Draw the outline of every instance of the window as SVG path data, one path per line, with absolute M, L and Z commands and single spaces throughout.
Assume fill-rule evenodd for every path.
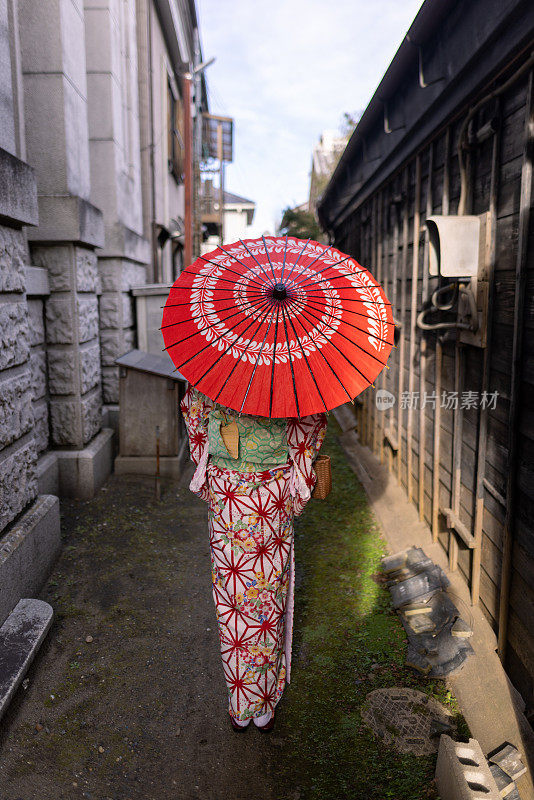
M 183 103 L 170 80 L 168 80 L 168 104 L 167 108 L 168 120 L 168 162 L 169 172 L 171 172 L 179 183 L 183 182 L 184 178 L 185 160 L 185 149 L 184 136 L 185 136 Z

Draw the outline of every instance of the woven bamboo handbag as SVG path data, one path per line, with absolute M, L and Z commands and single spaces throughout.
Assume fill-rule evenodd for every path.
M 330 456 L 320 453 L 314 463 L 314 469 L 317 479 L 314 489 L 312 493 L 312 498 L 317 499 L 324 500 L 330 493 L 332 486 L 331 461 Z

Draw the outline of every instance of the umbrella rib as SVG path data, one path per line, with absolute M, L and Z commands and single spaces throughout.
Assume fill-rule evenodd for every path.
M 351 402 L 352 402 L 353 398 L 348 391 L 339 377 L 335 372 L 327 359 L 320 348 L 318 348 L 317 351 L 321 356 L 336 379 L 339 383 Z M 302 328 L 305 334 L 309 336 L 309 332 L 304 325 L 297 315 L 297 320 L 299 324 Z M 325 335 L 320 333 L 322 331 L 318 331 L 320 335 Z
M 288 280 L 293 271 L 299 262 L 300 259 L 307 247 L 311 239 L 311 237 L 309 237 L 305 243 L 297 258 L 293 264 L 291 268 L 286 277 L 286 280 Z
M 243 274 L 233 270 L 229 267 L 219 264 L 208 259 L 203 258 L 203 256 L 197 256 L 201 259 L 207 263 L 213 264 L 218 267 L 222 269 L 226 270 L 240 277 L 244 277 Z M 261 286 L 265 285 L 256 280 L 250 280 L 251 283 L 256 283 Z M 237 259 L 233 259 L 235 260 L 247 269 L 250 268 Z M 230 258 L 235 258 L 228 253 L 222 247 L 218 248 L 224 251 Z M 201 272 L 196 274 L 202 274 Z M 254 275 L 257 273 L 253 273 Z
M 354 276 L 366 272 L 366 270 L 361 270 L 354 272 L 340 273 L 329 276 L 324 277 L 320 277 L 317 281 L 311 281 L 308 283 L 302 283 L 298 284 L 300 288 L 305 288 L 316 285 L 323 282 L 337 280 L 344 278 L 345 279 L 349 279 Z M 320 270 L 322 271 L 316 271 L 321 274 L 326 270 Z M 342 262 L 337 262 L 337 264 L 331 266 L 336 266 Z
M 177 341 L 162 349 L 162 351 L 169 351 L 171 347 L 173 347 L 186 341 L 196 335 L 199 335 L 200 332 L 197 330 L 182 339 Z M 213 324 L 209 327 L 215 328 L 219 324 L 224 323 L 233 317 L 244 312 L 240 309 L 234 313 L 223 319 L 220 319 L 218 323 Z M 215 311 L 210 313 L 216 313 Z M 192 319 L 189 321 L 193 321 Z
M 234 292 L 231 289 L 222 287 L 200 287 L 194 289 L 194 291 L 215 292 L 226 292 L 232 297 L 234 296 Z M 246 295 L 248 297 L 265 297 L 267 293 L 256 290 L 248 292 L 247 290 Z M 192 287 L 184 286 L 179 288 L 185 291 L 192 292 Z M 182 305 L 185 303 L 180 303 L 176 304 L 166 303 L 166 305 L 160 308 L 171 307 L 174 305 Z M 234 286 L 237 284 L 233 284 Z
M 386 362 L 383 362 L 371 353 L 367 351 L 351 339 L 336 329 L 329 323 L 324 321 L 308 310 L 308 314 L 314 319 L 319 322 L 329 327 L 338 335 L 345 339 L 351 344 L 361 350 L 367 355 L 370 356 L 379 362 L 383 367 L 386 366 Z M 391 344 L 386 341 L 385 344 Z M 363 331 L 361 332 L 368 333 L 367 331 Z M 348 322 L 343 324 L 349 324 Z
M 272 366 L 271 371 L 270 398 L 269 412 L 269 416 L 271 419 L 273 396 L 274 373 L 275 365 L 275 360 L 277 340 L 279 318 L 280 304 L 277 304 L 277 308 L 275 330 L 273 346 Z
M 200 350 L 184 362 L 178 365 L 176 369 L 180 369 L 209 347 L 211 347 L 225 335 L 222 334 L 210 342 L 206 345 Z M 231 345 L 227 349 L 214 363 L 215 364 L 228 350 L 232 348 L 235 344 L 251 326 L 255 320 L 252 320 L 244 331 L 239 334 Z
M 317 383 L 315 376 L 311 368 L 303 347 L 292 320 L 288 309 L 288 319 L 295 335 L 297 341 L 301 350 L 302 354 L 307 366 L 313 381 L 316 387 L 326 412 L 328 409 L 322 394 Z
M 215 311 L 209 311 L 205 312 L 205 317 L 210 316 L 224 312 L 237 309 L 235 302 L 232 306 L 224 308 L 218 309 Z M 163 330 L 170 327 L 187 322 L 192 322 L 194 319 L 194 317 L 188 317 L 177 321 L 160 327 L 159 330 Z M 244 304 L 241 308 L 242 312 L 246 313 L 244 306 L 249 310 L 255 310 L 258 304 Z M 223 322 L 231 318 L 232 315 L 222 320 L 219 321 Z M 183 305 L 190 305 L 190 303 L 187 303 Z
M 370 303 L 375 304 L 381 306 L 390 306 L 391 308 L 391 303 L 388 301 L 375 301 L 366 299 L 337 295 L 337 299 L 361 303 Z M 317 295 L 324 298 L 324 292 L 313 291 L 307 293 L 308 296 L 313 295 Z
M 185 274 L 190 275 L 194 277 L 204 277 L 216 281 L 222 281 L 226 283 L 229 283 L 234 286 L 239 285 L 236 281 L 221 277 L 218 276 L 202 275 L 202 273 L 197 273 L 191 272 L 187 270 L 183 270 L 181 274 Z M 176 289 L 187 288 L 200 288 L 198 287 L 176 287 Z M 244 278 L 243 274 L 237 273 L 241 278 Z M 264 286 L 266 284 L 259 284 L 260 286 Z M 246 282 L 244 285 L 246 286 Z
M 353 314 L 354 315 L 365 317 L 367 320 L 370 316 L 361 312 L 357 312 L 345 307 L 343 309 L 344 312 Z M 312 299 L 308 297 L 306 302 L 312 303 L 317 307 L 318 303 L 319 305 L 319 300 Z M 388 325 L 392 323 L 387 323 Z
M 294 371 L 290 351 L 290 344 L 288 335 L 287 330 L 287 326 L 285 318 L 285 313 L 284 304 L 279 307 L 281 308 L 282 316 L 288 349 L 288 358 L 291 370 L 292 380 L 295 399 L 296 403 L 297 412 L 297 416 L 300 420 L 300 412 L 296 387 Z
M 372 384 L 372 381 L 367 378 L 351 360 L 347 357 L 345 353 L 339 349 L 336 344 L 330 340 L 322 331 L 318 330 L 318 333 L 324 337 L 332 347 L 334 347 L 345 359 L 364 379 L 368 384 Z M 304 316 L 306 316 L 304 311 L 302 310 L 299 312 Z
M 231 258 L 232 258 L 242 265 L 245 269 L 250 270 L 252 269 L 251 266 L 242 261 L 219 245 L 219 249 L 221 250 Z M 259 274 L 253 270 L 252 270 L 252 274 L 259 278 Z M 261 282 L 260 285 L 265 286 Z
M 217 401 L 219 397 L 234 371 L 240 363 L 240 359 L 237 359 L 230 372 L 227 376 L 221 388 L 218 393 L 214 399 Z M 255 332 L 251 338 L 254 338 L 264 323 L 268 313 L 272 308 L 273 303 L 271 302 L 270 304 L 264 312 L 262 312 L 262 317 Z M 241 413 L 243 405 L 242 405 L 239 413 Z M 200 380 L 203 380 L 204 374 Z
M 287 251 L 288 241 L 288 234 L 286 234 L 285 239 L 285 245 L 283 261 L 282 270 L 280 281 L 282 284 L 283 282 L 284 273 L 286 262 Z
M 267 337 L 273 321 L 273 312 L 271 312 L 271 317 L 262 343 L 255 363 L 253 371 L 248 384 L 247 389 L 240 408 L 240 413 L 242 413 L 244 405 L 248 396 L 249 391 L 256 372 L 256 371 Z
M 265 237 L 262 233 L 262 239 L 264 244 L 265 252 L 267 256 L 269 263 L 271 267 L 271 271 L 273 275 L 273 278 L 276 284 L 277 281 L 273 265 L 270 258 L 266 243 Z
M 271 278 L 268 274 L 264 267 L 258 260 L 250 250 L 246 244 L 242 239 L 238 239 L 243 245 L 262 270 L 270 283 Z M 275 284 L 268 284 L 272 287 Z
M 324 272 L 337 266 L 341 263 L 343 263 L 351 258 L 350 256 L 346 256 L 345 258 L 331 265 L 327 265 L 324 269 L 315 269 L 314 272 L 317 275 L 321 274 Z M 302 269 L 298 274 L 304 277 L 304 281 L 309 279 L 311 276 L 306 276 L 304 271 L 311 268 L 316 262 L 320 257 L 320 256 L 308 265 L 301 265 Z M 295 285 L 300 286 L 303 282 L 303 281 L 297 281 L 293 280 Z
M 387 340 L 385 340 L 369 332 L 368 330 L 362 329 L 352 323 L 344 320 L 342 324 L 352 327 L 357 330 L 367 334 L 367 335 L 372 336 L 379 341 L 388 344 L 392 344 Z M 309 301 L 307 302 L 314 304 L 314 310 L 320 311 L 320 308 L 317 308 L 317 304 L 316 301 Z M 389 328 L 389 322 L 385 321 Z M 383 320 L 380 321 L 384 322 Z

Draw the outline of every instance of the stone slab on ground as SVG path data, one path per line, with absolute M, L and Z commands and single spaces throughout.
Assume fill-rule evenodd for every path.
M 47 602 L 37 599 L 21 599 L 7 618 L 0 629 L 0 719 L 6 710 L 16 690 L 22 681 L 52 623 L 53 615 L 53 609 Z
M 523 713 L 496 652 L 497 643 L 495 635 L 479 606 L 472 607 L 466 582 L 458 571 L 451 573 L 448 568 L 448 559 L 441 545 L 432 541 L 431 533 L 427 524 L 419 520 L 417 509 L 408 501 L 405 493 L 385 466 L 381 465 L 370 449 L 361 445 L 355 431 L 340 434 L 340 441 L 355 472 L 365 489 L 381 528 L 390 553 L 396 553 L 415 545 L 423 548 L 426 555 L 443 568 L 451 582 L 450 591 L 460 603 L 460 611 L 465 610 L 473 624 L 473 635 L 469 640 L 475 652 L 467 661 L 461 671 L 448 679 L 448 683 L 458 702 L 473 735 L 479 742 L 484 752 L 489 753 L 508 741 L 518 748 L 529 771 L 517 781 L 522 800 L 534 800 L 534 786 L 532 777 L 534 770 L 534 733 Z
M 445 733 L 440 739 L 436 769 L 436 782 L 441 800 L 478 800 L 482 798 L 489 800 L 500 800 L 501 796 L 480 745 L 475 739 L 470 739 L 468 744 L 456 742 Z

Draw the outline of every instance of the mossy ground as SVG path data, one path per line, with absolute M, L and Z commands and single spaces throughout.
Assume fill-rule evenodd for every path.
M 437 797 L 433 780 L 435 758 L 399 754 L 376 739 L 362 720 L 360 713 L 367 694 L 380 687 L 401 686 L 413 688 L 434 696 L 459 716 L 455 702 L 443 683 L 420 676 L 404 665 L 406 645 L 405 632 L 390 605 L 389 595 L 380 578 L 380 559 L 385 553 L 385 546 L 363 490 L 346 461 L 332 430 L 324 444 L 333 461 L 334 487 L 327 501 L 312 501 L 303 516 L 296 521 L 295 544 L 298 584 L 296 596 L 294 654 L 292 681 L 280 713 L 280 729 L 286 741 L 286 755 L 279 778 L 281 787 L 291 782 L 296 788 L 296 796 L 308 800 L 359 798 L 410 800 Z M 459 731 L 464 735 L 469 732 L 460 718 Z

